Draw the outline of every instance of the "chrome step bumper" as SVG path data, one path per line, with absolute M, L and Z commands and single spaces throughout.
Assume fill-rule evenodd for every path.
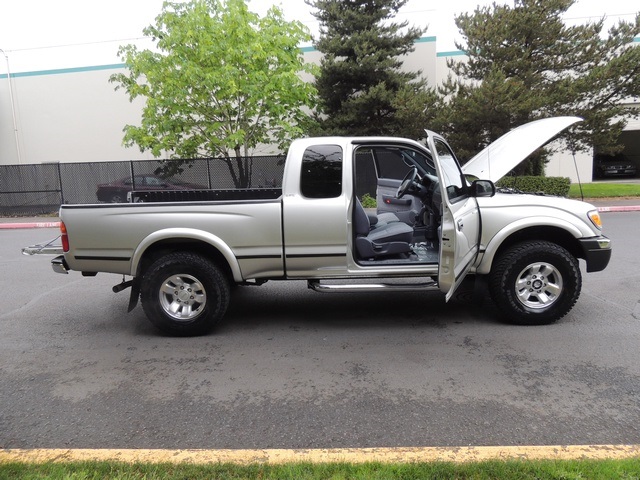
M 308 288 L 321 293 L 344 293 L 367 292 L 394 291 L 404 292 L 419 291 L 435 291 L 439 290 L 437 282 L 432 280 L 419 283 L 366 283 L 362 284 L 352 283 L 329 284 L 314 280 L 308 281 Z

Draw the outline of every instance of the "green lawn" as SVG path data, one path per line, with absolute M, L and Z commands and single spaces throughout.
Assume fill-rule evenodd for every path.
M 582 190 L 584 198 L 602 198 L 625 197 L 635 197 L 640 196 L 640 183 L 597 183 L 582 184 Z M 574 198 L 581 198 L 580 186 L 577 184 L 572 184 L 570 188 L 569 197 Z
M 315 464 L 307 463 L 294 463 L 281 465 L 259 464 L 244 466 L 229 464 L 195 465 L 191 464 L 130 464 L 113 462 L 46 463 L 42 464 L 0 463 L 0 479 L 71 479 L 75 480 L 98 479 L 136 480 L 167 479 L 280 479 L 303 480 L 328 479 L 338 480 L 345 479 L 454 479 L 458 480 L 473 479 L 581 479 L 623 479 L 628 480 L 640 478 L 640 458 L 619 460 L 523 461 L 491 461 L 459 464 L 442 462 L 397 464 L 375 463 L 354 464 L 344 463 Z

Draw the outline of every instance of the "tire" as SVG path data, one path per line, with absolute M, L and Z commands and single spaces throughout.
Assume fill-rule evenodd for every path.
M 224 315 L 228 307 L 230 295 L 229 281 L 218 266 L 202 255 L 189 252 L 177 252 L 161 257 L 152 264 L 142 276 L 141 287 L 141 301 L 144 312 L 153 325 L 166 333 L 176 336 L 196 336 L 208 333 Z
M 126 201 L 126 193 L 120 192 L 115 192 L 111 197 L 109 201 L 109 203 L 122 203 Z
M 529 241 L 514 245 L 502 254 L 494 264 L 489 279 L 489 290 L 492 298 L 508 322 L 523 325 L 540 325 L 551 324 L 564 316 L 572 309 L 580 294 L 582 281 L 578 260 L 562 247 L 549 241 Z

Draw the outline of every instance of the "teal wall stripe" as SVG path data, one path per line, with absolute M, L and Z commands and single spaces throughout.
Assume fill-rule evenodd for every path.
M 26 72 L 11 73 L 12 78 L 30 77 L 37 76 L 52 75 L 84 72 L 117 69 L 124 68 L 126 64 L 122 63 L 120 64 L 116 64 L 92 66 L 82 67 L 68 68 Z M 8 74 L 0 74 L 0 79 L 6 79 Z
M 437 57 L 448 57 L 461 56 L 465 56 L 466 52 L 465 51 L 457 50 L 458 51 L 439 52 L 437 53 Z
M 425 43 L 436 42 L 436 36 L 430 36 L 428 37 L 422 37 L 416 40 L 414 43 Z M 304 53 L 315 52 L 318 50 L 314 47 L 312 46 L 308 46 L 306 47 L 302 47 L 301 50 Z

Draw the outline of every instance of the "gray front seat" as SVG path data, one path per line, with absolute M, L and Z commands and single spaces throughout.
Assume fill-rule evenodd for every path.
M 402 222 L 394 222 L 380 225 L 380 226 L 373 225 L 358 198 L 356 198 L 354 217 L 354 225 L 356 236 L 355 243 L 357 255 L 363 259 L 367 259 L 398 254 L 407 253 L 411 250 L 410 243 L 413 236 L 413 228 Z
M 391 212 L 384 212 L 376 215 L 367 214 L 369 218 L 372 227 L 377 226 L 381 226 L 390 223 L 399 222 L 401 221 L 395 213 Z

